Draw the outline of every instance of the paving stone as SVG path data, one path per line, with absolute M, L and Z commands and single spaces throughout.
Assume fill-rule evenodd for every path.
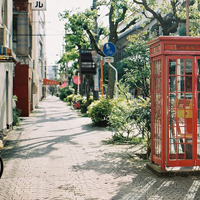
M 4 162 L 5 168 L 4 173 L 0 182 L 0 199 L 11 200 L 43 200 L 45 199 L 52 200 L 141 200 L 145 199 L 154 200 L 179 200 L 200 199 L 200 177 L 196 176 L 160 178 L 146 168 L 146 163 L 142 161 L 132 159 L 128 154 L 128 150 L 137 148 L 135 146 L 121 145 L 106 145 L 101 142 L 111 137 L 112 133 L 105 128 L 93 127 L 89 118 L 83 118 L 78 115 L 77 111 L 72 110 L 66 104 L 55 97 L 48 97 L 39 104 L 38 108 L 33 112 L 29 118 L 23 118 L 21 125 L 9 134 L 6 139 L 5 147 L 1 152 Z

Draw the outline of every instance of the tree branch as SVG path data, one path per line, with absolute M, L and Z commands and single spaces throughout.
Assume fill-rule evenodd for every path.
M 92 47 L 99 55 L 104 56 L 105 56 L 102 52 L 98 47 L 95 39 L 93 35 L 89 29 L 88 28 L 86 24 L 84 27 L 84 29 L 87 33 L 90 39 L 90 40 Z
M 126 31 L 129 27 L 137 23 L 136 22 L 137 19 L 133 19 L 128 25 L 127 23 L 127 26 L 117 33 L 122 33 Z
M 154 17 L 155 18 L 158 20 L 162 27 L 163 24 L 164 26 L 164 21 L 162 17 L 159 13 L 157 13 L 152 9 L 149 7 L 146 0 L 142 0 L 142 2 L 136 1 L 138 0 L 134 0 L 132 1 L 140 5 L 143 5 L 146 10 L 151 13 Z

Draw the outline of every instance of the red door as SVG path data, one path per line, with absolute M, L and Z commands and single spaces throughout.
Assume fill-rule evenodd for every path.
M 197 89 L 198 71 L 197 62 L 195 62 L 195 58 L 190 56 L 167 56 L 167 68 L 168 72 L 167 83 L 167 106 L 168 104 L 167 121 L 167 166 L 171 167 L 178 166 L 193 166 L 198 165 L 198 158 L 200 158 L 197 146 L 199 146 L 200 144 L 197 139 L 197 126 L 199 130 L 200 128 L 197 124 L 197 96 L 200 96 L 200 92 L 198 95 Z

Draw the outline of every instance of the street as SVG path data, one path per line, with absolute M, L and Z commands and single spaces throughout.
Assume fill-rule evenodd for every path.
M 112 133 L 105 128 L 97 127 L 93 126 L 90 118 L 79 116 L 78 112 L 54 96 L 49 96 L 41 102 L 36 110 L 27 118 L 23 118 L 21 125 L 11 132 L 7 137 L 5 146 L 1 153 L 4 163 L 4 173 L 0 181 L 0 200 L 41 200 L 45 199 L 52 200 L 143 200 L 148 199 L 185 200 L 200 199 L 200 176 L 176 177 L 159 177 L 145 167 L 147 162 L 135 160 L 129 156 L 127 152 L 134 150 L 134 147 L 127 145 L 109 145 L 102 142 L 112 137 Z

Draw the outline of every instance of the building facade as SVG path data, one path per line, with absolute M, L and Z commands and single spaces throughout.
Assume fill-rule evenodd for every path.
M 13 117 L 13 81 L 14 67 L 16 60 L 15 61 L 15 56 L 13 52 L 12 39 L 13 32 L 12 31 L 13 22 L 12 15 L 13 1 L 11 0 L 1 0 L 0 3 L 0 134 L 1 132 L 0 137 L 1 137 L 10 130 L 12 129 Z
M 44 91 L 43 80 L 46 76 L 45 31 L 45 14 L 44 10 L 39 11 L 35 10 L 33 11 L 32 7 L 33 1 L 31 0 L 1 0 L 0 3 L 0 141 L 8 131 L 12 130 L 13 120 L 13 109 L 15 105 L 13 99 L 13 95 L 16 95 L 18 99 L 17 106 L 21 111 L 21 116 L 29 117 L 30 113 L 44 96 Z
M 43 78 L 46 77 L 46 67 L 45 44 L 45 16 L 44 11 L 32 10 L 34 1 L 22 0 L 14 0 L 14 10 L 13 23 L 14 38 L 13 42 L 18 60 L 19 60 L 15 68 L 14 87 L 14 93 L 18 98 L 17 107 L 22 111 L 20 116 L 28 117 L 32 111 L 38 103 L 44 96 Z

